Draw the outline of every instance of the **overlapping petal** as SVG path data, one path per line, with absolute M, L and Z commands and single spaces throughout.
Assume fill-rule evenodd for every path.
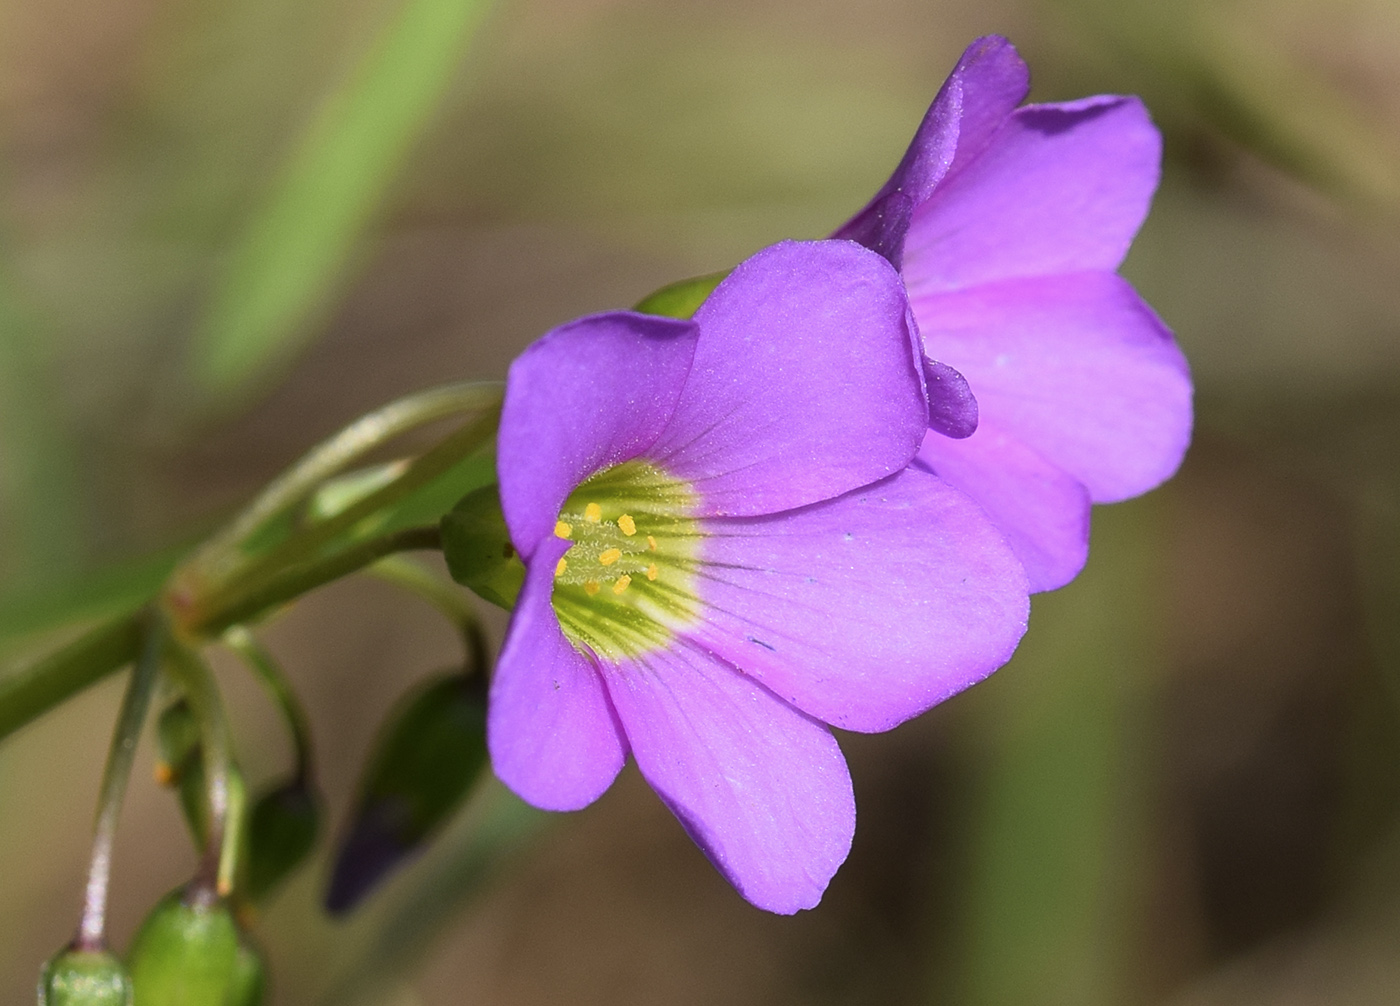
M 947 176 L 928 200 L 915 209 L 904 247 L 903 274 L 912 297 L 1016 277 L 1117 269 L 1145 216 L 1159 178 L 1160 137 L 1140 101 L 1133 97 L 1099 96 L 1061 104 L 1024 106 L 1009 117 L 976 158 Z
M 932 431 L 926 438 L 917 460 L 980 505 L 1004 535 L 1024 567 L 1032 593 L 1056 589 L 1071 581 L 1082 569 L 1087 558 L 1089 539 L 1090 497 L 1084 485 L 991 422 L 983 422 L 970 438 L 955 440 Z
M 1167 329 L 1125 280 L 1112 273 L 1095 272 L 1018 280 L 914 299 L 929 350 L 964 374 L 977 395 L 981 419 L 1020 441 L 1088 487 L 1094 502 L 1110 502 L 1134 496 L 1159 484 L 1177 469 L 1189 441 L 1192 417 L 1192 390 L 1187 363 Z
M 821 504 L 770 516 L 706 521 L 696 589 L 703 604 L 701 622 L 690 631 L 697 642 L 800 709 L 825 722 L 854 731 L 887 730 L 986 676 L 1009 658 L 1025 628 L 1028 604 L 1025 572 L 999 532 L 977 505 L 930 473 L 908 469 L 898 475 Z
M 832 875 L 847 856 L 854 829 L 854 800 L 846 765 L 834 738 L 826 729 L 721 662 L 683 640 L 666 650 L 606 669 L 608 688 L 641 772 L 713 863 L 751 903 L 771 911 L 787 914 L 816 905 Z
M 897 273 L 883 258 L 849 241 L 783 242 L 758 253 L 739 266 L 711 295 L 694 317 L 704 334 L 672 419 L 645 455 L 672 475 L 688 480 L 701 496 L 702 515 L 751 515 L 785 510 L 832 497 L 901 470 L 915 454 L 928 422 L 915 335 L 909 324 L 907 299 Z
M 551 810 L 576 810 L 594 802 L 611 784 L 624 763 L 627 748 L 596 665 L 565 638 L 551 604 L 553 567 L 571 543 L 551 536 L 542 541 L 529 567 L 491 685 L 488 712 L 488 745 L 495 773 L 506 785 L 535 806 Z
M 652 444 L 672 417 L 694 357 L 699 330 L 694 323 L 623 312 L 588 317 L 560 327 L 532 344 L 510 367 L 498 441 L 498 468 L 502 505 L 514 545 L 528 560 L 541 540 L 548 539 L 565 498 L 584 478 L 603 468 L 637 456 Z

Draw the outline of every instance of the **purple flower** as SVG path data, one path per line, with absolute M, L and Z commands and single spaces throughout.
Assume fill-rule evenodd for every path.
M 1114 502 L 1148 491 L 1174 473 L 1190 441 L 1191 385 L 1187 366 L 1168 329 L 1116 271 L 1145 216 L 1159 176 L 1160 138 L 1141 103 L 1132 97 L 1098 96 L 1065 103 L 1017 107 L 1028 91 L 1028 70 L 1008 40 L 991 35 L 969 46 L 932 105 L 897 170 L 868 206 L 837 232 L 882 254 L 901 271 L 932 370 L 963 375 L 976 402 L 976 431 L 967 437 L 969 406 L 951 423 L 944 408 L 933 408 L 919 462 L 978 502 L 1003 530 L 1026 569 L 1033 591 L 1058 588 L 1076 576 L 1087 556 L 1090 502 Z
M 498 443 L 499 488 L 507 527 L 528 569 L 491 687 L 487 740 L 497 775 L 528 802 L 556 811 L 582 808 L 608 788 L 628 755 L 711 860 L 753 904 L 783 914 L 814 905 L 849 849 L 855 818 L 849 775 L 828 724 L 857 731 L 886 730 L 991 672 L 1008 658 L 1025 628 L 1027 589 L 1023 570 L 997 530 L 967 497 L 927 471 L 906 468 L 926 434 L 928 410 L 904 289 L 886 260 L 848 241 L 774 245 L 738 266 L 689 323 L 623 312 L 596 316 L 558 328 L 531 346 L 510 369 Z

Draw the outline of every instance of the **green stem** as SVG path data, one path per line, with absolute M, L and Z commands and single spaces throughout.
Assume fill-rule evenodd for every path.
M 430 482 L 477 449 L 492 436 L 498 426 L 499 410 L 498 405 L 462 427 L 413 461 L 401 476 L 331 517 L 310 526 L 239 572 L 237 581 L 226 585 L 217 580 L 210 585 L 196 581 L 191 592 L 175 599 L 177 603 L 193 604 L 206 609 L 222 610 L 232 606 L 227 595 L 259 592 L 265 583 L 284 577 L 288 569 L 315 560 L 321 550 L 370 515 L 383 511 L 411 492 Z M 177 593 L 184 593 L 188 588 L 177 587 Z M 225 627 L 241 619 L 223 622 Z M 178 583 L 183 578 L 178 574 L 173 582 Z
M 217 635 L 234 625 L 250 621 L 270 609 L 293 599 L 317 587 L 355 571 L 387 555 L 406 550 L 440 548 L 440 535 L 436 525 L 402 530 L 383 537 L 360 542 L 330 556 L 287 569 L 244 593 L 226 598 L 218 607 L 187 627 L 199 635 Z
M 365 572 L 414 593 L 435 607 L 456 626 L 463 638 L 468 672 L 481 672 L 487 665 L 487 649 L 485 635 L 470 600 L 461 589 L 431 572 L 415 561 L 395 555 L 380 560 L 367 567 Z
M 309 720 L 303 707 L 275 658 L 256 638 L 246 626 L 236 625 L 227 630 L 222 637 L 223 642 L 238 654 L 255 673 L 278 707 L 286 722 L 293 742 L 296 762 L 296 778 L 303 782 L 312 775 L 312 744 L 310 734 Z
M 113 846 L 120 814 L 138 740 L 144 724 L 161 663 L 166 629 L 162 617 L 153 609 L 147 609 L 142 615 L 144 642 L 141 654 L 133 669 L 116 722 L 102 781 L 84 902 L 75 948 L 93 952 L 105 950 L 105 926 Z
M 138 613 L 131 613 L 98 626 L 56 652 L 41 659 L 26 669 L 0 679 L 0 741 L 39 715 L 134 660 L 140 651 L 143 637 L 142 616 Z
M 229 843 L 236 842 L 236 819 L 240 810 L 241 782 L 231 779 L 235 773 L 230 735 L 219 692 L 211 670 L 195 649 L 173 640 L 169 649 L 171 668 L 181 687 L 200 726 L 201 745 L 210 815 L 207 852 L 196 879 L 203 886 L 211 887 L 223 896 L 232 888 L 225 886 L 225 866 Z
M 464 412 L 485 411 L 495 414 L 504 392 L 499 382 L 471 382 L 450 385 L 408 396 L 365 415 L 313 449 L 285 473 L 277 478 L 223 530 L 215 535 L 200 550 L 192 563 L 201 576 L 220 581 L 239 563 L 238 547 L 270 522 L 307 497 L 322 482 L 339 473 L 376 448 L 412 429 Z

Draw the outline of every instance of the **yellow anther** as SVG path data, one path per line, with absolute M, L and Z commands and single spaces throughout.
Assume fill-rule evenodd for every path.
M 554 533 L 556 537 L 564 539 L 570 539 L 573 529 L 571 525 L 564 521 L 557 521 L 554 529 Z
M 636 533 L 636 527 L 634 519 L 630 515 L 624 514 L 618 518 L 617 523 L 624 535 L 631 536 Z
M 584 513 L 585 519 L 589 522 L 598 524 L 601 520 L 602 512 L 599 504 L 591 502 L 586 505 Z
M 649 535 L 647 536 L 648 548 L 651 551 L 657 551 L 657 542 L 654 536 Z
M 605 566 L 610 565 L 616 562 L 621 558 L 622 554 L 621 550 L 617 548 L 610 548 L 599 554 L 598 561 Z
M 600 589 L 600 583 L 596 580 L 587 580 L 584 585 L 585 592 L 590 596 L 596 595 Z
M 652 563 L 647 567 L 646 574 L 648 580 L 655 581 L 658 576 L 658 568 L 656 564 Z
M 172 767 L 163 761 L 158 761 L 154 767 L 154 774 L 155 780 L 159 785 L 167 787 L 173 785 L 175 781 L 175 773 Z
M 567 560 L 565 557 L 561 557 L 557 562 L 554 574 L 556 578 L 562 576 L 565 572 L 567 568 Z
M 632 578 L 628 575 L 624 574 L 615 581 L 612 588 L 612 592 L 616 595 L 622 594 L 630 584 Z

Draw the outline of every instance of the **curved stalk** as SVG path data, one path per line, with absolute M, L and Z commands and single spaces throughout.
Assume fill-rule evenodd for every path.
M 488 662 L 486 638 L 470 600 L 459 587 L 435 575 L 415 561 L 393 554 L 366 567 L 365 572 L 417 595 L 438 609 L 457 629 L 462 636 L 466 655 L 466 669 L 468 673 L 482 673 Z
M 236 625 L 227 630 L 221 640 L 243 659 L 258 678 L 274 701 L 287 724 L 293 744 L 296 763 L 295 778 L 304 782 L 312 776 L 312 749 L 309 720 L 303 707 L 275 658 L 256 638 L 246 626 Z
M 82 913 L 74 948 L 93 952 L 105 950 L 105 926 L 113 846 L 126 788 L 137 746 L 161 664 L 166 630 L 163 619 L 154 609 L 147 609 L 142 615 L 144 640 L 140 657 L 133 668 L 117 719 L 102 780 Z

